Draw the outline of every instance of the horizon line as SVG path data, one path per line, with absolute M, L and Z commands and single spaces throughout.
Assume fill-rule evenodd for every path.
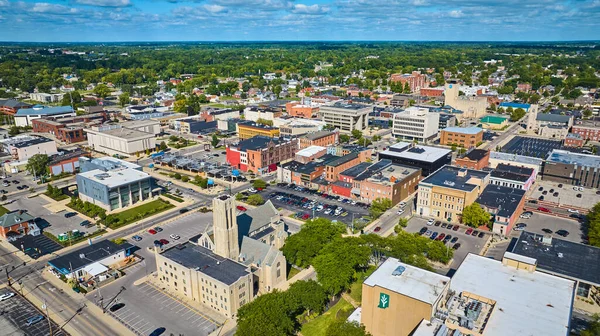
M 572 40 L 138 40 L 116 41 L 27 41 L 0 41 L 0 44 L 17 43 L 37 43 L 44 44 L 77 43 L 165 43 L 402 43 L 417 43 L 421 42 L 432 43 L 584 43 L 595 42 L 600 43 L 600 39 L 585 39 L 577 40 Z

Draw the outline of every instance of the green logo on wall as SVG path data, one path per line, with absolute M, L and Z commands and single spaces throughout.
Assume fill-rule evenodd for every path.
M 385 309 L 389 307 L 389 303 L 390 299 L 389 295 L 388 295 L 384 293 L 380 293 L 379 303 L 378 308 Z

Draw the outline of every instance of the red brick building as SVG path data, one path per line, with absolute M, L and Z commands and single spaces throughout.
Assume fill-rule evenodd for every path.
M 600 122 L 590 121 L 579 121 L 574 125 L 572 127 L 571 133 L 580 135 L 584 140 L 600 141 Z
M 0 217 L 0 237 L 5 239 L 10 236 L 23 236 L 21 235 L 29 234 L 32 227 L 36 227 L 34 224 L 34 217 L 29 214 L 25 211 L 21 210 L 17 210 L 6 213 Z
M 582 147 L 584 146 L 586 141 L 580 134 L 574 133 L 569 133 L 564 140 L 564 146 L 571 147 Z
M 15 100 L 13 99 L 0 99 L 0 113 L 8 115 L 12 115 L 16 114 L 17 111 L 22 108 L 29 108 L 33 107 L 33 105 Z
M 429 83 L 427 80 L 427 76 L 419 71 L 414 71 L 410 74 L 392 74 L 390 78 L 390 82 L 400 82 L 404 85 L 408 83 L 412 93 L 418 93 L 420 89 L 429 87 Z
M 318 131 L 320 132 L 309 133 L 305 135 L 300 138 L 300 150 L 312 146 L 318 146 L 325 147 L 339 143 L 338 142 L 338 136 L 339 136 L 338 132 L 332 131 Z
M 86 140 L 86 136 L 83 130 L 83 127 L 71 126 L 67 126 L 64 124 L 51 120 L 39 119 L 32 120 L 33 131 L 36 133 L 48 133 L 54 135 L 58 140 L 69 144 L 84 141 Z
M 444 87 L 436 87 L 434 88 L 421 88 L 419 93 L 421 96 L 432 97 L 439 97 L 443 96 L 444 91 Z
M 318 106 L 303 104 L 299 102 L 287 102 L 286 105 L 286 110 L 289 116 L 298 117 L 307 119 L 311 119 L 317 116 L 319 110 Z
M 489 165 L 490 151 L 486 150 L 478 149 L 473 149 L 465 154 L 464 156 L 459 158 L 457 157 L 455 161 L 455 165 L 459 167 L 472 169 L 477 170 L 481 170 Z
M 251 171 L 259 175 L 275 171 L 277 169 L 277 165 L 293 159 L 298 149 L 297 139 L 285 140 L 277 138 L 272 138 L 264 136 L 256 136 L 240 142 L 236 145 L 229 145 L 226 150 L 226 156 L 227 162 L 232 166 L 245 172 Z

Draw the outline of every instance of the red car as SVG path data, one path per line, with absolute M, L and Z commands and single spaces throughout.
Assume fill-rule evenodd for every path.
M 302 217 L 303 220 L 308 220 L 310 217 L 310 215 L 308 214 L 304 214 Z
M 440 241 L 444 239 L 446 235 L 443 233 L 442 233 L 438 236 L 437 236 L 435 240 Z
M 548 213 L 552 212 L 548 209 L 543 207 L 538 207 L 537 210 L 543 212 Z
M 238 205 L 236 208 L 241 211 L 247 211 L 247 209 L 245 207 L 241 206 Z
M 474 231 L 472 230 L 474 229 L 470 228 L 466 230 L 465 234 L 468 235 L 472 235 L 470 234 Z
M 458 231 L 459 227 L 458 225 L 453 225 L 455 226 L 451 229 L 454 231 Z
M 153 235 L 157 233 L 157 231 L 153 229 L 151 229 L 147 231 L 149 232 L 149 233 Z
M 380 228 L 379 226 L 375 228 L 374 231 L 375 232 L 379 232 L 381 230 L 381 226 Z
M 165 239 L 161 239 L 159 240 L 162 245 L 170 244 L 169 243 L 169 241 Z

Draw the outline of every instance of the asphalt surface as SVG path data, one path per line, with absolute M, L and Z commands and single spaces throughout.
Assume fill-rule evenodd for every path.
M 495 150 L 497 146 L 511 136 L 517 133 L 521 129 L 520 125 L 522 121 L 528 119 L 528 112 L 523 118 L 516 122 L 503 132 L 499 132 L 495 131 L 500 134 L 494 139 L 484 144 L 483 149 Z
M 0 301 L 0 325 L 3 335 L 13 334 L 12 329 L 16 335 L 21 333 L 28 336 L 37 336 L 46 335 L 63 336 L 67 334 L 56 324 L 51 320 L 49 325 L 45 311 L 40 310 L 42 307 L 36 307 L 12 289 L 6 288 L 0 290 L 1 295 L 12 292 L 14 296 L 6 300 Z M 26 321 L 34 316 L 44 316 L 43 319 L 36 323 L 28 326 Z

